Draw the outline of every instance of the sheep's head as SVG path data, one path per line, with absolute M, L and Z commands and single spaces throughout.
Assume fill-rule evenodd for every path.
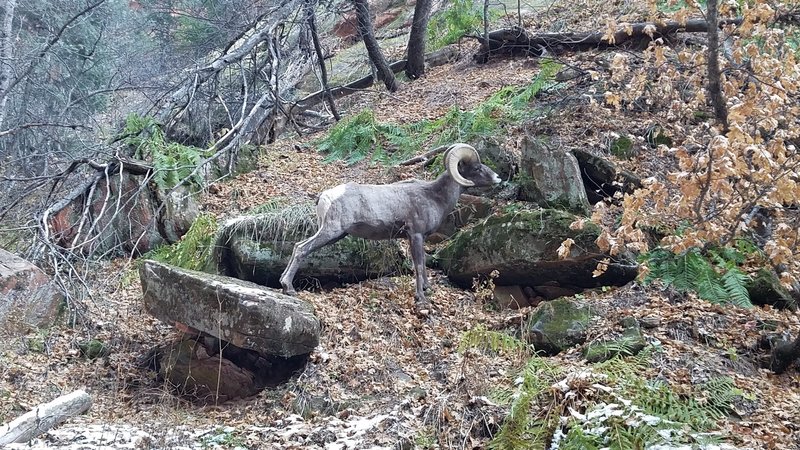
M 489 186 L 500 182 L 501 180 L 497 174 L 487 166 L 481 163 L 478 152 L 469 144 L 458 143 L 451 146 L 444 155 L 444 163 L 446 169 L 454 180 L 460 185 L 465 187 L 476 186 Z

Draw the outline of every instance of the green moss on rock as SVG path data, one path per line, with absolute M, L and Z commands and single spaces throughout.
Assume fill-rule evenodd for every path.
M 527 330 L 527 338 L 536 350 L 552 355 L 556 354 L 570 347 L 581 344 L 585 341 L 587 328 L 592 315 L 589 306 L 575 298 L 561 298 L 543 303 L 533 312 L 528 321 Z
M 437 255 L 438 263 L 452 280 L 461 285 L 470 286 L 474 277 L 488 274 L 497 269 L 500 274 L 496 282 L 502 285 L 535 285 L 550 281 L 560 281 L 565 284 L 589 287 L 595 283 L 591 278 L 591 272 L 594 268 L 599 251 L 594 243 L 600 232 L 597 226 L 587 223 L 583 230 L 571 230 L 570 226 L 578 217 L 564 211 L 549 209 L 520 211 L 492 217 L 470 229 L 459 232 Z M 574 239 L 575 243 L 567 260 L 558 259 L 557 250 L 566 238 Z

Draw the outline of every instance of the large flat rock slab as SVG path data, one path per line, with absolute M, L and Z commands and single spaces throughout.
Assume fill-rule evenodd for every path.
M 184 269 L 149 260 L 143 263 L 140 270 L 145 310 L 160 320 L 170 323 L 180 323 L 228 342 L 236 346 L 269 355 L 288 357 L 310 353 L 319 343 L 320 325 L 310 304 L 300 300 L 243 280 Z
M 63 297 L 50 276 L 34 264 L 7 251 L 0 249 L 0 335 L 14 335 L 23 334 L 34 328 L 45 328 L 51 326 L 55 321 L 59 308 L 63 301 Z

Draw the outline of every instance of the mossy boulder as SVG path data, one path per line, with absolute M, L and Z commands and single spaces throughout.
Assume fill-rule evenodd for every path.
M 437 263 L 454 283 L 467 288 L 471 286 L 474 278 L 487 276 L 496 269 L 500 274 L 493 281 L 498 285 L 540 286 L 555 282 L 564 285 L 588 288 L 606 285 L 623 285 L 635 278 L 635 270 L 611 266 L 603 276 L 593 277 L 593 271 L 605 256 L 594 243 L 600 232 L 598 226 L 588 223 L 580 230 L 571 230 L 570 225 L 578 218 L 567 212 L 549 209 L 512 212 L 492 217 L 481 223 L 454 236 L 436 255 Z M 567 237 L 575 242 L 566 258 L 560 259 L 556 251 Z
M 289 261 L 295 244 L 315 233 L 317 229 L 315 213 L 311 204 L 302 204 L 233 219 L 224 224 L 218 236 L 212 258 L 218 273 L 272 287 L 280 287 L 279 278 Z M 353 282 L 407 272 L 409 265 L 398 240 L 370 241 L 348 236 L 335 243 L 320 248 L 303 260 L 295 280 L 295 287 L 319 286 L 329 283 Z
M 798 307 L 797 303 L 790 293 L 785 287 L 781 285 L 780 281 L 773 271 L 761 268 L 752 278 L 747 287 L 751 302 L 758 305 L 772 305 L 778 308 L 787 308 L 793 311 L 797 311 Z
M 561 298 L 540 304 L 530 317 L 527 323 L 526 332 L 527 339 L 536 349 L 549 355 L 554 355 L 573 346 L 582 344 L 586 338 L 586 331 L 592 316 L 589 306 L 576 298 Z

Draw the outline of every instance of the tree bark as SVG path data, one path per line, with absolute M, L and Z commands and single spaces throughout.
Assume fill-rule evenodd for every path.
M 12 72 L 14 65 L 12 62 L 13 50 L 13 21 L 16 4 L 16 0 L 7 0 L 5 3 L 2 28 L 0 31 L 0 62 L 2 62 L 2 68 L 0 68 L 0 91 L 3 95 L 0 98 L 0 129 L 2 128 L 5 121 L 8 97 L 7 92 L 11 86 Z
M 363 40 L 370 59 L 376 69 L 378 78 L 383 81 L 387 89 L 391 92 L 397 91 L 397 85 L 394 73 L 383 55 L 375 35 L 367 0 L 353 0 L 356 12 L 359 32 Z
M 413 80 L 418 78 L 424 75 L 425 51 L 425 43 L 428 23 L 432 5 L 432 0 L 417 0 L 415 7 L 413 19 L 408 41 L 407 56 L 406 75 Z
M 726 102 L 721 91 L 721 76 L 719 62 L 719 32 L 717 24 L 718 16 L 717 0 L 710 0 L 707 2 L 708 42 L 708 78 L 707 91 L 711 100 L 714 111 L 716 122 L 723 127 L 723 133 L 727 133 L 728 129 L 728 123 Z
M 0 426 L 0 447 L 13 443 L 25 443 L 42 433 L 72 417 L 88 410 L 91 405 L 91 398 L 85 391 L 79 390 L 66 395 L 62 396 L 50 402 L 38 406 L 31 411 L 8 423 Z

